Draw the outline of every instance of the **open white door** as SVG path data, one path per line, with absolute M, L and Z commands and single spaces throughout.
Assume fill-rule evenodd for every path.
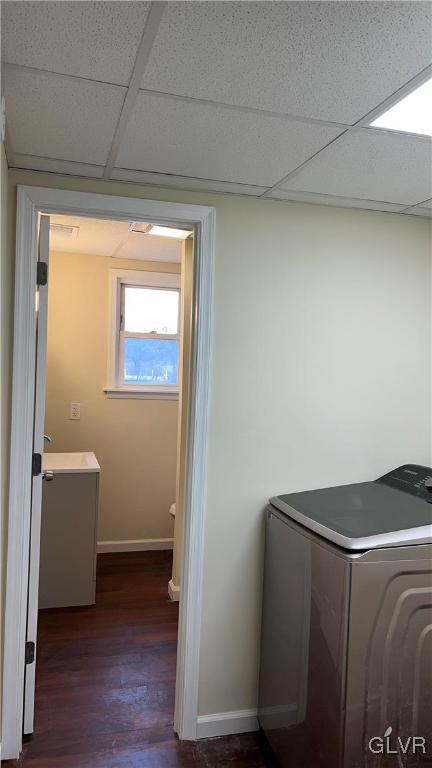
M 48 288 L 47 282 L 49 250 L 50 218 L 44 215 L 40 217 L 36 300 L 36 328 L 35 387 L 32 482 L 29 572 L 25 671 L 23 733 L 27 735 L 34 731 L 34 708 L 37 636 L 39 571 L 41 516 L 42 488 L 43 475 L 42 470 L 42 459 L 44 448 L 45 386 L 47 331 Z

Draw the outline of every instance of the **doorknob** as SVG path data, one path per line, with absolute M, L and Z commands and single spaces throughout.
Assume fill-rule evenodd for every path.
M 54 478 L 54 472 L 50 470 L 44 470 L 42 474 L 42 479 L 48 482 L 53 480 Z

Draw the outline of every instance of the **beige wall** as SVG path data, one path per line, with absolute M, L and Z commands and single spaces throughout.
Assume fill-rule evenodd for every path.
M 246 709 L 256 705 L 263 531 L 263 507 L 267 498 L 275 493 L 317 486 L 369 479 L 405 461 L 431 462 L 430 225 L 417 217 L 342 209 L 287 202 L 187 192 L 29 172 L 11 172 L 12 192 L 18 183 L 211 205 L 217 208 L 213 374 L 212 378 L 208 494 L 205 536 L 205 573 L 199 690 L 201 714 Z
M 162 272 L 180 272 L 180 264 L 119 259 L 101 256 L 52 253 L 50 257 L 46 406 L 45 430 L 53 439 L 50 451 L 94 451 L 101 466 L 99 524 L 98 541 L 118 541 L 173 537 L 173 522 L 168 512 L 175 498 L 178 400 L 108 399 L 103 390 L 107 383 L 109 280 L 110 269 L 148 270 Z M 82 419 L 75 421 L 69 419 L 70 402 L 80 402 Z

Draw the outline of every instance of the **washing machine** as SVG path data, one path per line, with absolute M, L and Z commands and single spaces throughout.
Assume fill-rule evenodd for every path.
M 432 751 L 432 468 L 412 464 L 399 467 L 374 481 L 281 495 L 272 498 L 266 512 L 266 534 L 259 700 L 259 724 L 279 764 L 285 768 L 374 768 L 431 765 Z

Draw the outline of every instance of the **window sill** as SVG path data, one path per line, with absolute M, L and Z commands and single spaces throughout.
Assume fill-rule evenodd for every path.
M 151 389 L 152 388 L 141 389 L 134 387 L 105 387 L 104 391 L 108 399 L 136 399 L 169 400 L 179 400 L 179 390 L 157 388 Z

